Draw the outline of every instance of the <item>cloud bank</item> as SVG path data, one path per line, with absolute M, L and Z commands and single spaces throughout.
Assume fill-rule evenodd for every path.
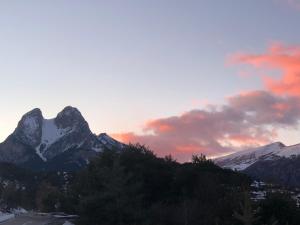
M 240 54 L 231 56 L 231 62 L 238 64 L 243 63 L 266 71 L 277 69 L 280 73 L 280 77 L 276 78 L 270 75 L 262 76 L 261 78 L 265 85 L 265 90 L 256 90 L 237 94 L 226 99 L 226 104 L 222 105 L 211 105 L 204 109 L 194 109 L 177 116 L 156 119 L 149 121 L 144 124 L 144 134 L 139 135 L 132 133 L 113 134 L 114 137 L 126 143 L 133 143 L 138 142 L 146 145 L 155 151 L 158 155 L 163 156 L 171 154 L 180 161 L 186 161 L 190 159 L 192 154 L 198 154 L 203 153 L 209 156 L 214 156 L 221 155 L 247 147 L 251 147 L 270 143 L 277 135 L 278 128 L 284 128 L 297 127 L 300 117 L 300 46 L 286 46 L 279 44 L 273 44 L 264 54 Z

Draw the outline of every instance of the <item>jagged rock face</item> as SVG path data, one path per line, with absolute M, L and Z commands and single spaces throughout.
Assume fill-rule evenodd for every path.
M 16 136 L 12 134 L 2 143 L 0 145 L 0 162 L 8 162 L 16 164 L 21 164 L 35 159 L 39 160 L 39 158 L 36 154 L 33 148 L 21 142 Z
M 65 107 L 62 112 L 58 113 L 57 117 L 55 119 L 55 123 L 59 129 L 67 129 L 71 128 L 74 129 L 79 128 L 83 130 L 83 131 L 90 132 L 88 124 L 85 120 L 81 114 L 77 109 L 70 106 Z
M 32 147 L 36 147 L 40 142 L 42 133 L 42 128 L 43 118 L 42 113 L 39 109 L 35 109 L 25 114 L 22 118 L 14 132 L 15 137 L 21 142 L 27 145 Z
M 100 134 L 98 137 L 91 132 L 88 124 L 79 111 L 75 108 L 68 106 L 61 111 L 54 119 L 44 119 L 41 110 L 35 109 L 25 114 L 19 123 L 13 134 L 8 137 L 4 142 L 0 144 L 0 162 L 11 162 L 20 165 L 26 165 L 26 167 L 43 168 L 50 168 L 55 170 L 55 168 L 62 168 L 67 169 L 69 164 L 74 169 L 76 166 L 81 167 L 87 164 L 91 158 L 95 157 L 99 152 L 106 148 L 110 149 L 115 148 L 121 149 L 124 145 L 105 134 Z

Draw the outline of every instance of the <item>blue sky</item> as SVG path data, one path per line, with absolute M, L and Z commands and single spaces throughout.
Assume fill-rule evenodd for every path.
M 177 115 L 195 108 L 202 107 L 201 102 L 209 102 L 215 104 L 223 104 L 225 97 L 236 94 L 243 90 L 263 89 L 263 84 L 259 78 L 243 79 L 237 75 L 243 66 L 229 66 L 225 64 L 229 55 L 241 51 L 251 53 L 263 52 L 272 41 L 278 41 L 289 44 L 298 44 L 300 39 L 299 23 L 300 19 L 300 10 L 293 5 L 284 0 L 207 0 L 189 1 L 161 0 L 148 1 L 144 0 L 108 1 L 0 1 L 0 102 L 1 106 L 0 127 L 0 141 L 12 132 L 21 116 L 26 112 L 35 107 L 41 108 L 45 117 L 54 117 L 65 105 L 71 105 L 79 108 L 95 133 L 103 132 L 114 133 L 131 131 L 139 132 L 146 120 Z

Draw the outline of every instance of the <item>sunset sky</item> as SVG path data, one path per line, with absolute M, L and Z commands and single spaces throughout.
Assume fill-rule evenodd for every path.
M 22 115 L 34 108 L 41 108 L 45 118 L 52 118 L 68 104 L 78 108 L 88 122 L 92 131 L 96 133 L 107 132 L 119 140 L 126 142 L 140 142 L 150 147 L 160 156 L 171 154 L 181 161 L 188 160 L 192 154 L 203 153 L 212 157 L 255 146 L 262 145 L 275 141 L 281 141 L 287 145 L 300 143 L 300 28 L 300 0 L 143 0 L 81 1 L 83 0 L 15 1 L 0 1 L 0 141 L 4 140 L 15 128 Z

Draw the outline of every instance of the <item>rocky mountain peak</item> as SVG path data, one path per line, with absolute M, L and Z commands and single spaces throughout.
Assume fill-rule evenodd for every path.
M 34 116 L 35 115 L 42 116 L 42 112 L 39 108 L 35 108 L 25 114 L 24 116 L 28 116 L 33 115 Z
M 91 132 L 88 124 L 77 108 L 66 106 L 55 118 L 49 119 L 44 119 L 40 109 L 34 109 L 27 113 L 23 116 L 13 134 L 8 137 L 3 143 L 0 143 L 0 162 L 8 162 L 12 163 L 33 169 L 44 170 L 42 169 L 57 170 L 74 170 L 87 165 L 90 159 L 95 157 L 104 149 L 122 149 L 125 145 L 115 140 L 108 135 L 104 133 L 97 136 Z
M 81 116 L 81 115 L 80 111 L 76 108 L 71 106 L 67 106 L 57 115 L 64 116 L 75 116 L 73 115 Z
M 18 125 L 14 132 L 15 136 L 23 143 L 28 145 L 29 146 L 34 147 L 38 145 L 40 141 L 42 133 L 43 116 L 41 110 L 37 108 L 35 108 L 27 113 L 23 116 L 18 124 Z
M 269 145 L 272 146 L 277 146 L 281 148 L 286 147 L 286 145 L 281 142 L 275 142 Z
M 80 126 L 82 127 L 83 126 L 87 128 L 88 128 L 88 124 L 87 123 L 83 117 L 80 112 L 77 108 L 71 106 L 67 106 L 59 113 L 55 119 L 55 122 L 58 127 L 63 129 L 68 128 L 72 128 Z

